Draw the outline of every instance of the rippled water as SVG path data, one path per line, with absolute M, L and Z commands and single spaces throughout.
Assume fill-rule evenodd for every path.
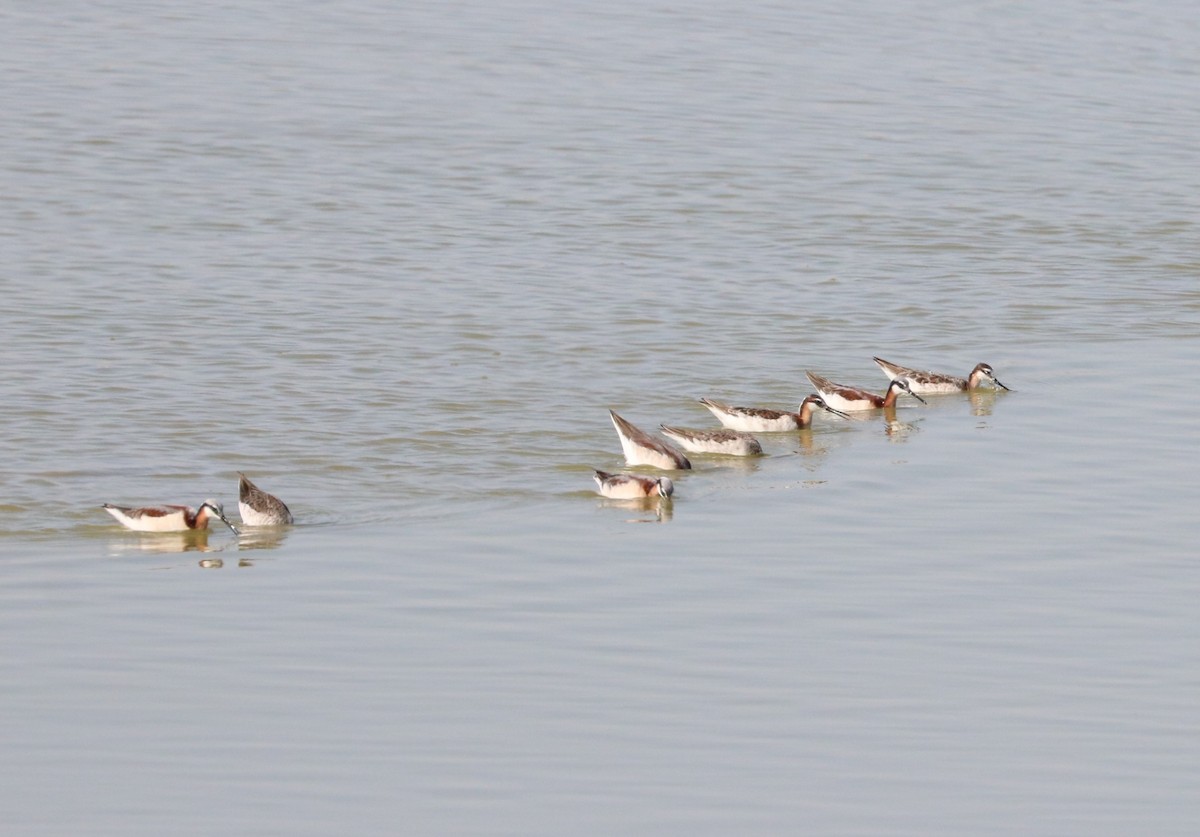
M 240 8 L 67 5 L 0 10 L 6 130 L 0 133 L 0 352 L 4 434 L 0 434 L 1 812 L 19 833 L 783 833 L 1191 833 L 1200 778 L 1195 546 L 1197 397 L 1188 383 L 1200 345 L 1199 21 L 1185 3 L 1013 5 L 578 5 L 562 8 L 508 1 L 492 4 L 261 4 Z M 593 495 L 590 469 L 622 467 L 608 408 L 643 426 L 714 424 L 698 397 L 791 408 L 810 390 L 804 370 L 883 389 L 871 355 L 960 374 L 986 359 L 1014 392 L 904 402 L 894 419 L 821 420 L 810 433 L 766 436 L 767 457 L 744 463 L 699 456 L 667 509 L 611 504 Z M 100 503 L 235 501 L 237 470 L 286 499 L 299 525 L 271 534 L 146 537 L 120 530 Z

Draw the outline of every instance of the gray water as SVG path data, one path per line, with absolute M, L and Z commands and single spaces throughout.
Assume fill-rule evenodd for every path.
M 1200 817 L 1200 569 L 1195 565 L 1199 396 L 1191 383 L 1200 346 L 1200 19 L 1186 2 L 1015 4 L 532 4 L 488 4 L 16 5 L 0 10 L 0 364 L 0 819 L 13 834 L 1129 834 L 1192 834 Z M 962 375 L 983 359 L 1013 391 L 903 401 L 894 416 L 818 420 L 812 432 L 764 436 L 767 457 L 745 462 L 698 456 L 667 507 L 612 503 L 594 495 L 591 470 L 623 468 L 608 408 L 641 425 L 713 426 L 698 397 L 791 408 L 810 390 L 804 370 L 883 390 L 872 356 Z M 121 530 L 100 503 L 235 501 L 237 470 L 289 502 L 298 525 L 269 533 L 147 536 Z

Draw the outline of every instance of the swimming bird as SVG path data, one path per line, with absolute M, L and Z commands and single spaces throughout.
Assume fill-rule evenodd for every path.
M 798 412 L 780 411 L 771 409 L 733 406 L 707 398 L 699 399 L 725 427 L 738 431 L 765 432 L 782 432 L 810 428 L 815 410 L 821 409 L 847 419 L 846 414 L 830 407 L 820 395 L 813 394 L 806 397 L 799 407 Z
M 599 493 L 605 497 L 615 499 L 636 499 L 658 497 L 669 498 L 673 493 L 673 482 L 667 477 L 650 477 L 631 474 L 615 474 L 597 470 L 593 478 L 597 485 Z
M 913 392 L 906 378 L 897 378 L 891 381 L 885 394 L 881 396 L 860 388 L 834 383 L 823 377 L 807 371 L 807 376 L 826 402 L 844 411 L 862 411 L 882 408 L 887 409 L 893 408 L 901 392 L 906 393 L 926 404 L 923 398 Z
M 276 497 L 260 489 L 249 480 L 243 473 L 239 472 L 239 512 L 243 524 L 253 526 L 267 526 L 293 524 L 294 517 L 286 505 Z
M 997 379 L 991 366 L 985 362 L 977 364 L 967 378 L 904 367 L 874 356 L 874 361 L 890 379 L 907 378 L 912 393 L 939 394 L 959 392 L 979 388 L 984 380 L 989 380 L 998 388 L 1010 391 L 1008 387 L 1003 384 Z
M 644 465 L 669 470 L 691 469 L 691 464 L 684 454 L 667 442 L 656 438 L 633 425 L 610 409 L 610 416 L 620 440 L 627 464 L 631 466 Z
M 122 524 L 132 530 L 146 532 L 174 532 L 207 529 L 210 520 L 215 517 L 223 522 L 237 535 L 239 532 L 224 514 L 223 507 L 219 501 L 207 499 L 196 510 L 189 506 L 168 504 L 142 507 L 123 507 L 108 503 L 104 504 L 103 508 Z
M 748 433 L 728 429 L 710 430 L 699 430 L 675 427 L 662 424 L 660 427 L 664 435 L 679 443 L 686 451 L 696 453 L 711 453 L 738 456 L 748 456 L 759 455 L 763 453 L 760 442 Z

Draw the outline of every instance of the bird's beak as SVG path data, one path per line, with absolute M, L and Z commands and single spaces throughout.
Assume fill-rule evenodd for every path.
M 218 517 L 228 526 L 235 536 L 240 536 L 240 532 L 238 530 L 228 519 L 223 513 Z

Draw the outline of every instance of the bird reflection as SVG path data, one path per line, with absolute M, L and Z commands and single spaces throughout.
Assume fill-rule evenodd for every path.
M 821 457 L 828 453 L 828 445 L 819 442 L 817 437 L 812 430 L 806 429 L 797 432 L 796 437 L 798 445 L 796 452 L 802 456 L 807 457 Z
M 613 508 L 653 515 L 648 517 L 638 517 L 627 519 L 626 522 L 633 523 L 644 523 L 667 522 L 673 518 L 673 510 L 674 504 L 671 500 L 657 497 L 649 497 L 633 499 L 602 499 L 598 505 L 602 508 Z
M 219 569 L 224 567 L 224 563 L 223 559 L 217 558 L 212 559 L 203 559 L 199 561 L 199 567 L 203 569 Z M 253 567 L 255 562 L 246 559 L 239 559 L 236 565 L 240 568 Z
M 271 526 L 273 527 L 253 527 L 243 528 L 237 543 L 239 551 L 257 549 L 275 549 L 281 546 L 292 530 L 290 527 Z
M 191 551 L 208 552 L 216 552 L 225 549 L 228 544 L 223 541 L 217 546 L 210 546 L 208 542 L 209 534 L 208 529 L 163 533 L 142 533 L 135 537 L 112 542 L 109 554 L 116 555 L 143 553 L 179 553 Z
M 893 412 L 889 415 L 885 417 L 884 425 L 885 433 L 890 441 L 899 443 L 906 442 L 911 434 L 916 432 L 918 428 L 915 422 L 904 422 L 897 420 Z
M 968 391 L 968 397 L 971 407 L 972 416 L 981 417 L 991 416 L 997 397 L 997 391 L 994 389 L 977 389 Z
M 725 471 L 732 471 L 742 474 L 754 473 L 760 470 L 763 457 L 759 456 L 747 457 L 722 456 L 709 458 L 703 463 Z
M 178 532 L 158 533 L 141 533 L 137 536 L 111 541 L 108 554 L 115 557 L 138 554 L 159 554 L 193 552 L 214 553 L 234 549 L 240 552 L 250 550 L 275 549 L 281 546 L 291 531 L 290 527 L 253 527 L 243 530 L 236 541 L 217 539 L 210 545 L 208 529 Z M 220 568 L 224 563 L 218 558 L 201 560 L 200 566 L 206 568 Z M 248 558 L 241 558 L 238 566 L 253 566 L 253 561 Z

